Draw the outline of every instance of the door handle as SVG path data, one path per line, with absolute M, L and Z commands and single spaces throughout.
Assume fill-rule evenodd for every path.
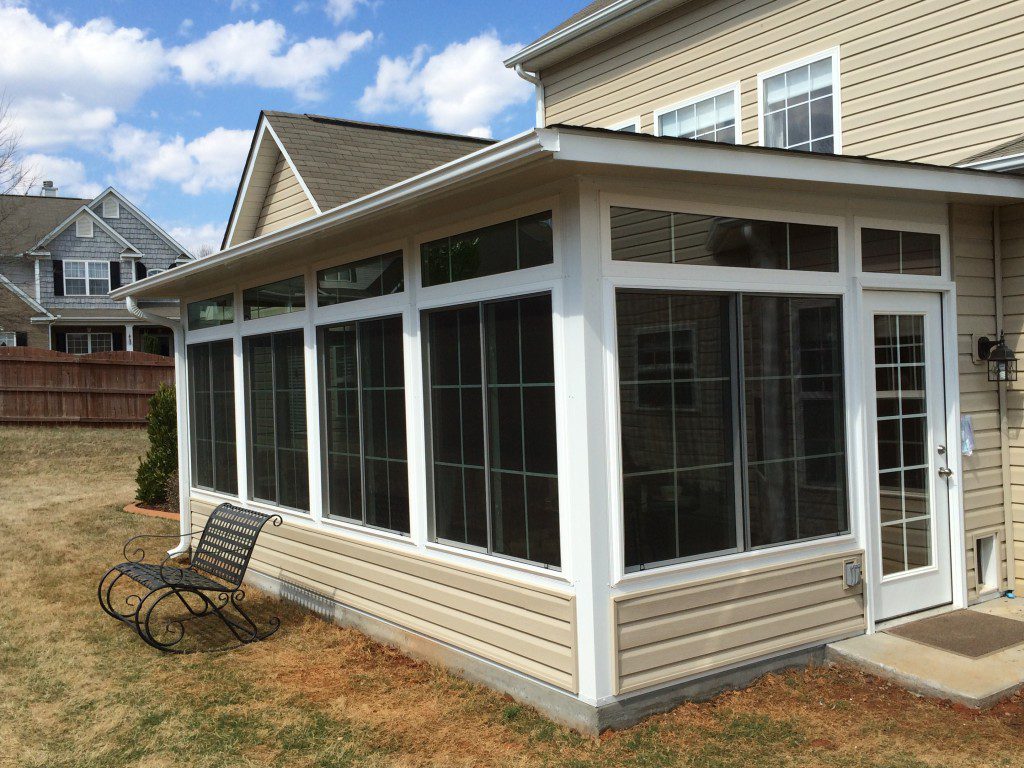
M 953 476 L 954 472 L 950 468 L 946 467 L 942 467 L 938 469 L 938 473 L 942 478 L 948 479 Z

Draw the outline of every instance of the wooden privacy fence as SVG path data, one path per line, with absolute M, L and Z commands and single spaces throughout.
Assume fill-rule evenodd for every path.
M 172 384 L 174 377 L 174 359 L 141 352 L 109 352 L 80 355 L 24 347 L 0 348 L 0 424 L 48 425 L 136 426 L 145 424 L 149 400 L 161 384 Z

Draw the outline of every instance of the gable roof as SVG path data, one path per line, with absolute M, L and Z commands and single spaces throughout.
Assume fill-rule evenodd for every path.
M 52 318 L 56 317 L 19 287 L 2 274 L 0 274 L 0 286 L 7 289 L 31 308 L 43 316 Z
M 111 227 L 89 207 L 95 201 L 88 201 L 85 205 L 79 207 L 40 240 L 35 245 L 31 250 L 35 251 L 46 245 L 63 232 L 83 215 L 90 217 L 94 222 L 94 227 L 97 223 L 102 230 L 123 248 L 122 253 L 129 251 L 139 254 L 138 250 L 121 235 Z
M 90 201 L 80 198 L 17 195 L 0 195 L 0 255 L 12 256 L 21 254 L 31 249 L 61 222 Z
M 148 228 L 168 245 L 171 249 L 179 252 L 179 258 L 190 260 L 196 258 L 186 248 L 179 243 L 161 227 L 117 190 L 111 186 L 107 188 L 87 204 L 91 208 L 109 196 L 113 196 L 137 218 L 143 222 Z
M 1006 168 L 1024 168 L 1024 134 L 1016 138 L 961 161 L 958 165 L 971 166 L 984 166 L 995 170 L 997 166 L 1006 166 Z
M 253 197 L 258 195 L 261 206 L 267 186 L 253 175 L 254 166 L 275 152 L 280 152 L 291 166 L 317 214 L 483 148 L 495 142 L 489 139 L 418 130 L 315 115 L 270 111 L 262 111 L 229 220 L 222 246 L 226 248 L 243 206 L 255 207 Z

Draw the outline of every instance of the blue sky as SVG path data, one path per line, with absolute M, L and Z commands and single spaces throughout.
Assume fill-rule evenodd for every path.
M 520 45 L 531 41 L 580 8 L 586 0 L 521 0 L 517 2 L 378 0 L 175 0 L 171 2 L 0 0 L 0 29 L 4 29 L 4 54 L 0 59 L 0 86 L 8 106 L 7 121 L 21 136 L 21 152 L 34 180 L 53 179 L 63 194 L 91 196 L 112 183 L 190 248 L 218 244 L 260 108 L 307 112 L 428 129 L 506 137 L 533 125 L 533 89 L 501 66 L 500 60 Z

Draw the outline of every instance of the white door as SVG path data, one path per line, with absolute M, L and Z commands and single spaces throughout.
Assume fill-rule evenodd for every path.
M 950 527 L 949 453 L 960 446 L 947 446 L 941 300 L 937 294 L 872 292 L 865 294 L 868 392 L 867 412 L 871 429 L 871 481 L 869 519 L 874 556 L 870 584 L 875 596 L 876 620 L 883 620 L 950 603 L 952 598 Z

